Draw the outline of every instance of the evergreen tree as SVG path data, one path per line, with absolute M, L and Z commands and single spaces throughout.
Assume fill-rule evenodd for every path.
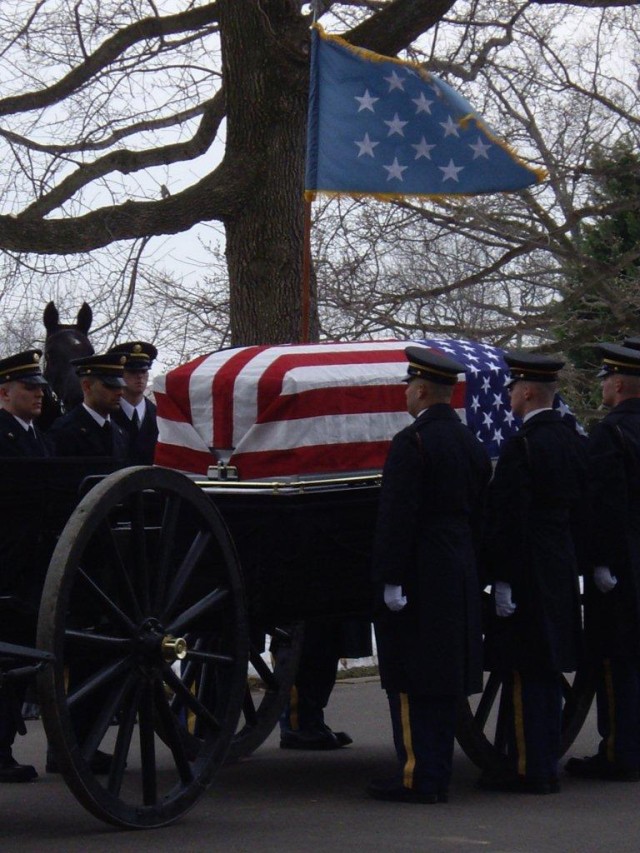
M 592 221 L 584 224 L 579 241 L 579 256 L 582 260 L 580 268 L 570 270 L 571 293 L 559 309 L 560 321 L 557 333 L 575 368 L 574 389 L 570 395 L 572 404 L 588 419 L 600 403 L 599 389 L 595 387 L 593 378 L 598 359 L 589 344 L 600 341 L 622 342 L 625 336 L 640 334 L 640 157 L 630 139 L 621 138 L 608 151 L 600 147 L 594 150 L 591 159 L 593 186 L 591 197 Z

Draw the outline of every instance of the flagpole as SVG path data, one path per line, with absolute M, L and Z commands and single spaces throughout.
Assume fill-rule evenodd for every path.
M 304 205 L 303 244 L 302 285 L 301 300 L 301 343 L 309 343 L 310 333 L 310 319 L 311 301 L 310 297 L 311 287 L 311 250 L 310 246 L 311 232 L 311 201 L 305 198 Z M 312 23 L 316 24 L 318 16 L 318 0 L 311 0 L 310 4 L 312 13 Z
M 302 283 L 301 302 L 301 343 L 309 343 L 310 333 L 310 315 L 311 301 L 310 296 L 311 288 L 310 284 L 311 278 L 311 250 L 310 246 L 311 226 L 311 200 L 304 200 L 303 247 Z

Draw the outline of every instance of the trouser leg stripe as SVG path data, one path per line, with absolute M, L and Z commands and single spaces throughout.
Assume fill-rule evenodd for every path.
M 616 710 L 612 668 L 610 659 L 603 660 L 603 672 L 608 720 L 608 733 L 605 744 L 607 762 L 614 762 L 616 758 L 615 751 L 616 729 Z
M 400 714 L 404 749 L 406 754 L 406 758 L 403 769 L 403 785 L 408 788 L 412 788 L 414 780 L 415 760 L 415 756 L 413 748 L 411 729 L 409 698 L 407 694 L 400 693 Z
M 297 687 L 293 685 L 290 690 L 289 705 L 289 725 L 292 730 L 297 731 L 299 730 L 299 700 Z
M 513 701 L 515 741 L 517 756 L 517 774 L 523 776 L 526 774 L 527 759 L 526 752 L 526 743 L 524 725 L 524 717 L 521 676 L 519 672 L 513 671 Z

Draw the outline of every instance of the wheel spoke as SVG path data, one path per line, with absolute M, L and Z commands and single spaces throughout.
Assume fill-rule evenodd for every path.
M 249 684 L 247 684 L 243 704 L 243 713 L 246 725 L 252 727 L 256 725 L 258 721 L 258 717 L 257 712 Z
M 507 745 L 509 737 L 510 730 L 513 726 L 513 706 L 510 697 L 506 696 L 506 692 L 503 688 L 498 707 L 498 713 L 493 744 L 499 753 L 506 754 Z
M 256 670 L 259 676 L 264 683 L 267 689 L 276 691 L 280 688 L 280 683 L 275 674 L 269 667 L 255 647 L 251 646 L 250 662 Z
M 153 714 L 153 696 L 151 684 L 147 683 L 142 688 L 139 707 L 139 727 L 142 773 L 143 803 L 147 806 L 154 805 L 157 801 L 157 776 L 155 742 L 155 732 Z
M 182 502 L 180 498 L 172 493 L 166 496 L 162 517 L 160 542 L 159 547 L 159 562 L 155 581 L 154 610 L 159 611 L 165 595 L 173 546 L 175 539 Z
M 182 783 L 186 785 L 192 783 L 194 776 L 186 752 L 185 746 L 175 717 L 170 709 L 168 700 L 160 683 L 156 683 L 154 692 L 155 696 L 155 704 L 164 727 L 163 731 L 168 745 L 172 753 Z
M 135 630 L 135 626 L 133 622 L 103 590 L 87 574 L 82 568 L 78 568 L 78 575 L 85 583 L 90 591 L 103 605 L 109 612 L 111 616 L 119 621 L 131 635 Z
M 150 609 L 150 588 L 149 567 L 145 526 L 144 497 L 144 492 L 137 492 L 132 495 L 130 500 L 131 510 L 131 533 L 135 570 L 135 575 L 142 605 L 143 612 L 148 613 Z
M 495 702 L 496 697 L 502 683 L 501 677 L 495 672 L 491 672 L 474 716 L 477 726 L 482 730 L 486 727 L 487 720 Z
M 64 634 L 65 642 L 81 645 L 83 649 L 88 649 L 95 648 L 103 652 L 109 649 L 122 653 L 126 653 L 131 646 L 131 639 L 124 637 L 116 637 L 97 633 L 92 631 L 84 630 L 66 629 Z
M 129 672 L 128 677 L 112 691 L 108 699 L 102 701 L 99 715 L 92 726 L 81 746 L 81 752 L 85 761 L 90 762 L 101 742 L 115 715 L 122 708 L 123 699 L 137 680 L 137 673 Z
M 131 606 L 135 618 L 138 622 L 142 616 L 139 600 L 133 585 L 131 573 L 127 570 L 117 543 L 114 528 L 104 519 L 99 528 L 96 535 L 103 551 L 105 564 L 109 566 L 109 573 L 114 578 L 119 589 L 125 593 Z
M 78 689 L 68 693 L 66 698 L 68 707 L 71 709 L 92 694 L 104 687 L 114 679 L 128 672 L 131 668 L 131 661 L 128 657 L 107 666 L 99 670 L 84 681 L 78 688 Z
M 179 679 L 182 684 L 190 691 L 193 686 L 198 672 L 201 668 L 193 661 L 189 661 L 188 654 L 182 667 Z M 170 702 L 172 712 L 177 715 L 179 707 L 183 707 L 183 703 L 174 690 L 174 694 Z
M 205 664 L 207 662 L 220 665 L 231 665 L 235 662 L 235 658 L 229 655 L 211 652 L 194 650 L 188 650 L 186 657 L 187 660 L 201 661 Z
M 119 795 L 121 788 L 135 725 L 142 687 L 139 682 L 133 685 L 133 694 L 131 700 L 123 704 L 122 718 L 120 723 L 107 785 L 109 792 L 115 796 Z
M 189 651 L 180 674 L 180 680 L 183 686 L 188 689 L 190 698 L 197 694 L 198 701 L 205 705 L 213 705 L 212 694 L 215 684 L 211 676 L 211 666 L 205 665 L 211 662 L 219 664 L 218 656 L 200 651 Z M 174 694 L 170 702 L 170 708 L 177 718 L 182 708 L 186 714 L 188 711 L 184 703 L 184 694 L 178 695 Z M 199 728 L 197 718 L 193 727 L 194 733 Z M 196 644 L 203 645 L 203 641 L 199 639 Z M 224 659 L 222 663 L 228 663 Z M 203 661 L 205 666 L 200 665 Z
M 565 674 L 561 674 L 561 687 L 562 695 L 566 703 L 575 702 L 575 693 L 574 686 L 568 679 Z
M 168 685 L 174 692 L 179 700 L 194 713 L 199 720 L 207 723 L 212 731 L 217 732 L 221 730 L 221 724 L 211 711 L 192 693 L 189 688 L 173 671 L 168 664 L 163 669 L 164 678 Z
M 225 602 L 229 595 L 229 590 L 226 588 L 217 588 L 176 617 L 167 628 L 168 632 L 175 636 L 180 635 L 188 631 L 189 627 L 196 621 L 207 614 L 212 610 L 217 609 Z
M 212 534 L 208 531 L 198 531 L 187 552 L 169 590 L 162 619 L 166 623 L 172 615 L 194 571 L 198 565 L 206 549 L 212 540 Z

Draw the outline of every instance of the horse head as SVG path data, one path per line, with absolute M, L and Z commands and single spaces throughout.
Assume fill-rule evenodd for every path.
M 54 302 L 49 302 L 45 308 L 43 318 L 46 334 L 44 345 L 44 364 L 43 373 L 49 383 L 51 390 L 58 399 L 63 411 L 67 411 L 82 401 L 83 397 L 79 380 L 70 359 L 72 359 L 94 354 L 94 349 L 87 336 L 92 320 L 92 311 L 87 303 L 83 303 L 77 315 L 76 322 L 71 324 L 60 323 L 59 314 Z

